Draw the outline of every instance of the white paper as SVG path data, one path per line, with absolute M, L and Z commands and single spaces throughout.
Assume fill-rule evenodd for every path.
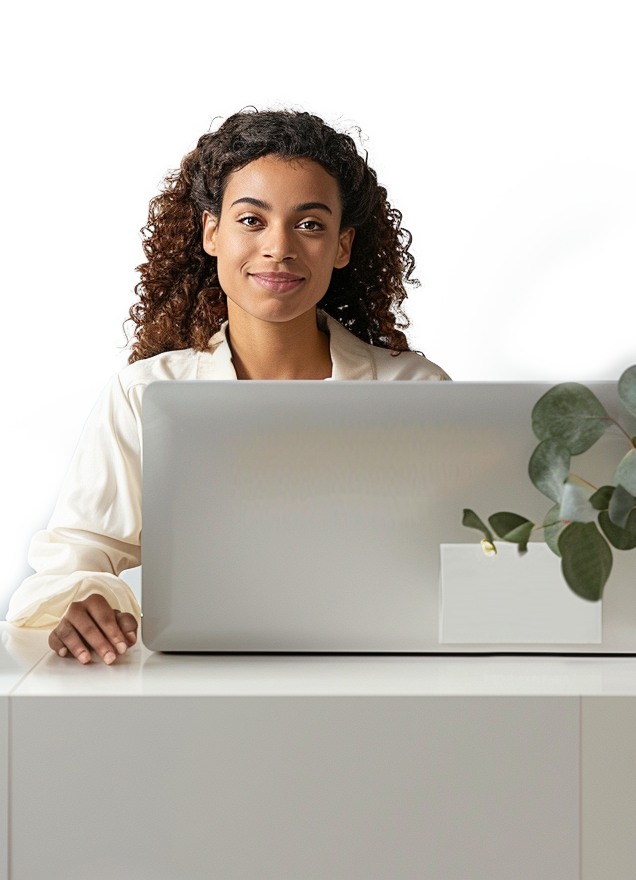
M 479 542 L 468 544 L 441 544 L 440 591 L 440 642 L 458 644 L 599 644 L 602 639 L 602 602 L 590 602 L 574 594 L 561 575 L 559 558 L 543 543 L 529 543 L 527 554 L 519 555 L 516 544 L 497 543 L 497 556 L 486 557 Z

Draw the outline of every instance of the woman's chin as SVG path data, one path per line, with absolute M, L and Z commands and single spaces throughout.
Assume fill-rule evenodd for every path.
M 282 324 L 294 321 L 310 314 L 315 316 L 316 308 L 316 303 L 293 303 L 281 297 L 277 297 L 261 303 L 247 307 L 238 305 L 228 298 L 228 317 L 231 322 L 233 316 L 237 320 L 253 320 L 268 323 Z

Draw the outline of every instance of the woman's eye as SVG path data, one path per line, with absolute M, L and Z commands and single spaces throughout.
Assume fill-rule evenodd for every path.
M 299 226 L 310 231 L 315 231 L 323 229 L 325 227 L 317 221 L 313 220 L 305 220 L 300 223 Z
M 248 215 L 243 217 L 239 218 L 239 222 L 249 228 L 253 228 L 259 225 L 260 223 L 259 219 L 252 215 Z

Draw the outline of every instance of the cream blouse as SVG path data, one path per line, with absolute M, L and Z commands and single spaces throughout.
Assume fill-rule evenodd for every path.
M 23 581 L 11 598 L 6 619 L 16 626 L 55 627 L 72 602 L 87 598 L 92 593 L 101 593 L 113 608 L 132 613 L 139 622 L 141 611 L 134 593 L 118 574 L 141 563 L 141 451 L 142 435 L 141 406 L 143 391 L 149 383 L 160 380 L 237 379 L 226 334 L 227 323 L 211 338 L 208 350 L 201 352 L 190 349 L 165 352 L 129 365 L 110 380 L 90 414 L 64 480 L 58 500 L 47 529 L 36 533 L 31 542 L 28 560 L 35 573 Z M 318 312 L 319 327 L 329 335 L 334 380 L 446 380 L 450 377 L 437 365 L 411 351 L 394 356 L 387 350 L 364 343 L 324 312 Z

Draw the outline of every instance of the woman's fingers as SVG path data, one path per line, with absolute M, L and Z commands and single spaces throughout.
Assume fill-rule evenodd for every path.
M 49 646 L 61 656 L 71 655 L 84 663 L 90 662 L 90 649 L 94 650 L 106 664 L 111 665 L 119 654 L 123 654 L 136 640 L 137 621 L 132 614 L 113 610 L 106 599 L 100 594 L 91 594 L 87 599 L 71 603 L 66 613 L 49 637 Z
M 68 650 L 66 647 L 57 635 L 55 629 L 49 633 L 48 643 L 52 650 L 53 650 L 61 656 L 65 656 L 68 654 Z
M 90 662 L 90 653 L 85 643 L 80 636 L 79 633 L 65 616 L 49 636 L 49 644 L 59 655 L 62 650 L 61 657 L 69 654 L 77 659 L 84 664 Z
M 110 651 L 114 648 L 116 654 L 124 654 L 128 647 L 126 637 L 118 625 L 116 613 L 104 597 L 99 594 L 92 594 L 82 603 L 85 607 L 77 610 L 81 617 L 85 612 L 96 625 L 98 631 L 93 633 L 92 628 L 90 638 L 82 629 L 82 634 L 89 644 L 94 647 L 104 660 L 103 654 L 92 640 L 91 636 L 98 640 L 102 648 L 108 645 L 106 650 Z M 70 620 L 74 623 L 73 617 L 69 614 Z M 73 607 L 74 602 L 69 609 L 69 613 Z
M 128 641 L 128 644 L 132 646 L 137 641 L 137 635 L 138 623 L 134 615 L 128 612 L 122 612 L 116 609 L 115 613 L 120 630 L 124 634 Z

